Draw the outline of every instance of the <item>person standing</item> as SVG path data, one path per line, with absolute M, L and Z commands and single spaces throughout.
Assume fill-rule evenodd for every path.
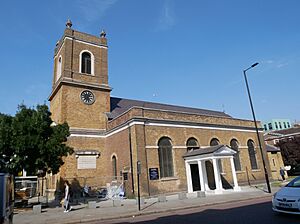
M 71 211 L 72 208 L 69 203 L 70 203 L 70 195 L 71 191 L 69 182 L 67 181 L 69 180 L 65 180 L 64 185 L 65 185 L 65 189 L 64 204 L 64 210 L 65 208 L 64 212 L 66 213 L 70 211 Z
M 280 169 L 280 174 L 283 182 L 285 179 L 285 171 L 281 166 Z

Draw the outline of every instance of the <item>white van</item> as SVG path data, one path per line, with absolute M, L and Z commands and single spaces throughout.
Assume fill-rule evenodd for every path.
M 13 217 L 14 199 L 14 180 L 12 175 L 5 173 L 0 173 L 0 221 L 1 224 L 8 223 L 13 223 Z

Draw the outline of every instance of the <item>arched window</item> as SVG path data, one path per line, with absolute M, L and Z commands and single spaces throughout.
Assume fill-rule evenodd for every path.
M 57 64 L 57 70 L 56 77 L 56 81 L 61 77 L 62 67 L 62 58 L 63 57 L 59 56 Z
M 112 174 L 114 179 L 117 179 L 117 160 L 115 154 L 112 158 Z
M 210 146 L 214 146 L 219 145 L 219 140 L 217 138 L 213 138 L 212 140 L 211 138 L 210 145 Z
M 160 139 L 158 143 L 159 148 L 158 149 L 159 159 L 160 171 L 160 175 L 162 178 L 167 177 L 174 177 L 173 166 L 172 146 L 170 139 L 165 137 L 164 137 Z
M 241 171 L 241 167 L 240 158 L 239 146 L 237 140 L 233 139 L 230 142 L 230 147 L 237 152 L 236 153 L 234 156 L 234 163 L 236 171 Z
M 196 139 L 192 137 L 188 139 L 186 144 L 187 148 L 187 151 L 192 151 L 196 149 L 199 149 L 200 148 L 198 143 L 197 139 Z
M 90 53 L 88 52 L 83 52 L 81 55 L 81 73 L 92 74 L 92 57 Z
M 248 148 L 249 158 L 250 158 L 251 168 L 254 169 L 258 169 L 257 163 L 256 159 L 255 152 L 254 142 L 252 140 L 248 140 L 247 144 Z
M 217 138 L 213 138 L 212 140 L 211 138 L 210 145 L 211 146 L 215 146 L 220 144 L 218 139 Z M 219 170 L 222 174 L 223 170 L 222 163 L 221 159 L 216 160 L 218 161 Z

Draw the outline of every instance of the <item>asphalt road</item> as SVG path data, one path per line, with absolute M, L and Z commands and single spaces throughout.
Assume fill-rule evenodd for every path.
M 99 222 L 92 222 L 95 223 L 115 223 L 144 223 L 173 224 L 186 223 L 191 224 L 195 223 L 220 224 L 233 224 L 237 223 L 246 224 L 257 224 L 261 223 L 266 224 L 289 224 L 300 223 L 300 215 L 283 215 L 274 213 L 271 208 L 271 198 L 263 198 L 261 199 L 255 199 L 241 202 L 229 203 L 204 207 L 171 212 L 145 215 L 123 219 Z

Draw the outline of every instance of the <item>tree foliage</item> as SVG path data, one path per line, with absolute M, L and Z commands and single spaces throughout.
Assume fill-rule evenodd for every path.
M 276 144 L 277 147 L 280 147 L 281 152 L 283 159 L 284 164 L 286 165 L 290 165 L 294 166 L 298 164 L 300 164 L 300 135 L 289 138 L 280 139 Z
M 28 108 L 24 105 L 20 105 L 15 117 L 7 115 L 0 114 L 0 167 L 2 171 L 4 169 L 10 172 L 16 174 L 24 169 L 31 174 L 37 174 L 38 171 L 57 173 L 61 165 L 63 165 L 63 157 L 73 153 L 73 149 L 65 144 L 69 135 L 69 127 L 66 123 L 58 125 L 50 125 L 53 123 L 50 112 L 47 105 L 38 105 L 36 109 Z

